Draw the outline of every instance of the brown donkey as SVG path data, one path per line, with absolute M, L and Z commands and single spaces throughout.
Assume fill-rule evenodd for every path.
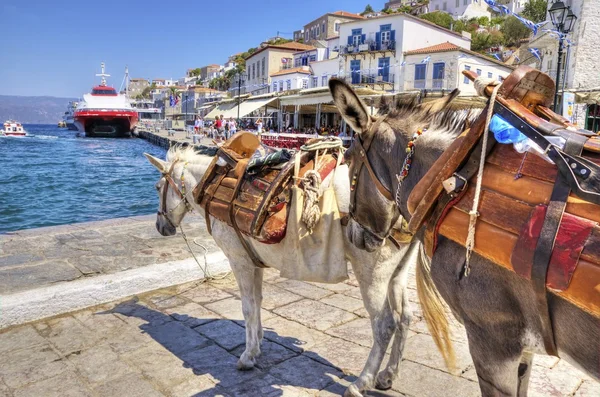
M 545 352 L 534 291 L 529 281 L 475 254 L 470 258 L 471 270 L 468 278 L 461 275 L 466 251 L 463 247 L 440 236 L 435 253 L 429 262 L 422 249 L 417 266 L 417 281 L 419 296 L 428 325 L 436 343 L 450 367 L 454 362 L 448 327 L 441 298 L 449 305 L 453 313 L 464 325 L 483 396 L 526 396 L 533 354 Z M 359 141 L 345 154 L 352 170 L 366 157 L 372 168 L 372 175 L 364 165 L 355 181 L 355 201 L 350 203 L 353 221 L 347 228 L 350 239 L 356 246 L 371 251 L 384 244 L 385 238 L 400 216 L 411 219 L 406 204 L 411 191 L 444 151 L 465 128 L 465 124 L 474 117 L 472 112 L 450 110 L 448 106 L 458 93 L 457 89 L 444 98 L 422 105 L 412 103 L 400 106 L 386 115 L 377 118 L 370 116 L 365 106 L 345 82 L 331 79 L 330 86 L 334 101 L 345 120 L 358 134 Z M 596 379 L 600 379 L 600 319 L 586 313 L 559 297 L 549 294 L 549 307 L 553 321 L 555 341 L 560 357 L 580 368 Z M 416 132 L 426 129 L 416 142 L 410 171 L 400 184 L 396 175 L 401 173 L 408 143 Z M 361 143 L 370 142 L 369 150 L 364 150 Z

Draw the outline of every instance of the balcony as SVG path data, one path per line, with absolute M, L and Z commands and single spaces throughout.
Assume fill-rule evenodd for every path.
M 365 55 L 368 53 L 374 54 L 380 52 L 391 52 L 395 53 L 396 49 L 396 41 L 390 41 L 383 43 L 379 44 L 373 40 L 368 40 L 362 43 L 355 45 L 341 45 L 339 49 L 340 55 L 345 56 L 351 55 L 355 56 L 361 54 Z
M 440 91 L 444 91 L 452 89 L 449 85 L 449 79 L 418 79 L 416 80 L 405 80 L 403 84 L 403 90 L 406 91 L 417 90 Z
M 345 81 L 350 84 L 354 85 L 373 86 L 373 87 L 378 86 L 393 85 L 395 81 L 395 75 L 391 73 L 385 76 L 373 74 L 357 74 L 351 75 L 345 78 Z

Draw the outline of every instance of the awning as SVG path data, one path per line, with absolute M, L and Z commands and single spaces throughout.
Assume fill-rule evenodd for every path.
M 576 92 L 575 95 L 576 100 L 575 98 L 576 103 L 589 104 L 596 104 L 600 103 L 600 91 L 596 91 L 594 92 Z
M 239 116 L 240 118 L 245 116 L 280 99 L 276 97 L 270 97 L 266 98 L 249 99 L 243 102 L 239 105 Z M 231 118 L 229 117 L 238 118 L 238 107 L 235 106 L 222 115 L 226 118 Z
M 304 105 L 327 104 L 333 102 L 333 98 L 329 92 L 324 93 L 303 95 L 292 95 L 285 97 L 281 97 L 281 106 L 300 105 Z
M 206 119 L 214 119 L 222 114 L 223 114 L 225 118 L 225 113 L 235 107 L 236 107 L 236 103 L 234 102 L 228 102 L 224 103 L 221 103 L 204 117 Z

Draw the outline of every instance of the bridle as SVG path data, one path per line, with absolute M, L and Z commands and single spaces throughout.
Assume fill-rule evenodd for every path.
M 183 203 L 184 203 L 188 212 L 192 210 L 191 204 L 188 201 L 186 195 L 186 191 L 184 179 L 184 173 L 188 163 L 185 161 L 180 178 L 182 188 L 181 191 L 173 179 L 172 174 L 175 166 L 179 161 L 179 159 L 175 159 L 167 172 L 162 172 L 162 179 L 165 179 L 167 183 L 164 187 L 162 194 L 162 200 L 160 210 L 156 213 L 160 216 L 164 216 L 171 226 L 176 227 L 168 216 Z M 179 203 L 170 210 L 167 210 L 167 198 L 169 186 L 176 192 L 180 199 Z
M 395 195 L 379 180 L 372 167 L 369 160 L 368 153 L 374 138 L 375 134 L 370 134 L 363 143 L 358 133 L 353 141 L 353 144 L 358 152 L 358 164 L 356 167 L 352 163 L 351 170 L 352 175 L 351 179 L 350 216 L 363 228 L 381 240 L 391 237 L 394 233 L 394 225 L 392 225 L 384 237 L 383 237 L 361 224 L 355 217 L 354 212 L 356 205 L 356 188 L 358 184 L 359 176 L 363 166 L 367 169 L 369 175 L 381 195 L 394 204 L 396 208 L 400 211 L 399 196 L 400 188 L 410 169 L 414 152 L 414 143 L 419 136 L 425 131 L 420 129 L 414 134 L 412 139 L 408 142 L 406 150 L 407 154 L 400 173 L 396 175 L 398 182 L 398 186 Z M 373 128 L 377 127 L 377 123 L 372 127 Z

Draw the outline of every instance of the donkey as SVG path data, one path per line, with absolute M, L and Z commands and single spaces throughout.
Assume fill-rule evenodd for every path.
M 365 366 L 359 377 L 346 391 L 345 396 L 362 396 L 361 392 L 374 386 L 381 389 L 389 389 L 398 373 L 398 366 L 401 361 L 410 319 L 408 297 L 406 291 L 409 264 L 418 253 L 417 244 L 401 244 L 399 248 L 390 244 L 370 253 L 359 249 L 345 241 L 345 256 L 351 263 L 359 284 L 364 303 L 371 320 L 374 342 Z M 188 211 L 195 209 L 202 213 L 192 196 L 192 191 L 207 170 L 213 157 L 198 154 L 192 149 L 173 148 L 168 152 L 166 162 L 145 153 L 148 159 L 162 175 L 156 186 L 159 197 L 159 210 L 156 223 L 157 231 L 164 236 L 173 236 Z M 253 368 L 260 353 L 260 346 L 263 335 L 260 314 L 262 294 L 263 269 L 256 267 L 248 256 L 233 228 L 223 222 L 211 217 L 212 235 L 216 243 L 228 258 L 240 290 L 244 318 L 246 326 L 246 347 L 237 364 L 239 370 L 248 370 Z M 284 252 L 279 244 L 263 244 L 247 237 L 249 244 L 263 263 L 278 270 L 283 259 L 294 252 Z M 350 187 L 347 175 L 347 166 L 341 164 L 333 179 L 334 189 L 340 211 L 348 213 Z M 385 369 L 378 373 L 387 348 L 393 335 L 394 340 L 389 361 Z M 362 231 L 355 229 L 355 240 L 362 239 Z M 323 181 L 324 186 L 329 186 L 332 176 Z
M 430 263 L 420 245 L 417 265 L 417 280 L 418 292 L 424 315 L 436 343 L 449 366 L 453 366 L 453 353 L 442 298 L 466 328 L 470 352 L 472 356 L 483 396 L 526 396 L 533 355 L 545 352 L 534 292 L 530 282 L 474 253 L 470 262 L 471 270 L 467 278 L 463 273 L 465 248 L 441 236 Z M 458 94 L 458 90 L 443 98 L 421 105 L 414 102 L 400 106 L 383 117 L 375 118 L 370 116 L 365 106 L 347 83 L 332 79 L 329 84 L 334 101 L 345 120 L 358 133 L 361 140 L 372 140 L 370 149 L 366 154 L 374 175 L 384 187 L 395 194 L 395 200 L 388 200 L 376 191 L 375 183 L 363 167 L 356 186 L 356 202 L 352 214 L 363 234 L 367 236 L 371 249 L 387 245 L 384 238 L 400 215 L 410 220 L 406 203 L 411 191 L 472 117 L 464 112 L 453 112 L 448 106 Z M 598 380 L 600 375 L 600 330 L 598 319 L 576 308 L 566 301 L 549 294 L 549 303 L 558 355 Z M 408 143 L 416 132 L 428 128 L 416 141 L 410 169 L 401 184 L 396 176 L 402 168 Z M 346 152 L 346 159 L 352 165 L 361 154 L 351 149 Z

